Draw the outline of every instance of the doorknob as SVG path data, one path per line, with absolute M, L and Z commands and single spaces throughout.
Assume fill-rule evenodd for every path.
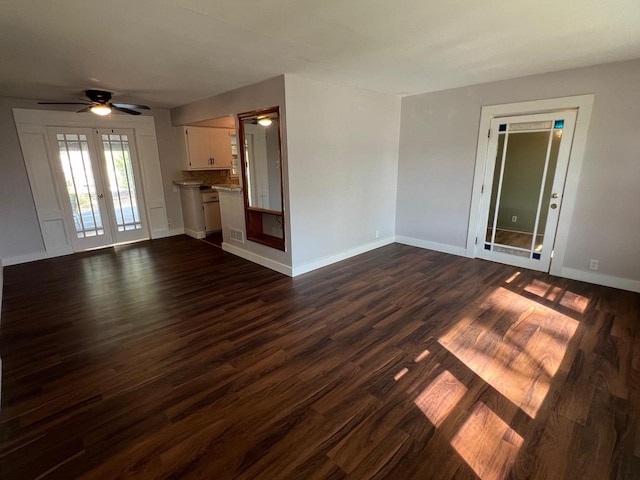
M 553 198 L 554 198 L 554 199 L 559 197 L 560 196 L 556 193 L 554 193 L 550 196 Z
M 101 192 L 98 196 L 100 196 L 98 197 L 102 199 L 104 196 Z

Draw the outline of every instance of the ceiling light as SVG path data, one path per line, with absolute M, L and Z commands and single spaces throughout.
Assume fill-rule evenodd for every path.
M 91 107 L 90 110 L 93 113 L 98 115 L 103 116 L 107 115 L 111 113 L 111 108 L 109 105 L 103 104 L 99 104 Z
M 262 126 L 270 126 L 272 123 L 272 119 L 268 117 L 260 117 L 262 118 L 258 118 L 258 124 Z

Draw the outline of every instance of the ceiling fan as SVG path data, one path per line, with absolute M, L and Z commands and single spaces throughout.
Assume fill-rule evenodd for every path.
M 112 97 L 112 92 L 97 90 L 86 90 L 85 94 L 91 102 L 37 102 L 43 105 L 87 105 L 76 113 L 82 113 L 90 111 L 95 114 L 104 116 L 110 114 L 112 110 L 133 115 L 139 115 L 142 113 L 132 109 L 143 109 L 150 110 L 149 106 L 143 105 L 120 103 L 113 103 L 110 101 Z

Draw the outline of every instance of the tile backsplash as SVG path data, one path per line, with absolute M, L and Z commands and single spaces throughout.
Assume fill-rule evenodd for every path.
M 239 179 L 236 177 L 232 177 L 229 170 L 211 170 L 189 171 L 184 171 L 183 169 L 182 174 L 183 180 L 197 180 L 202 181 L 205 185 L 228 184 L 234 183 L 235 184 L 239 184 Z

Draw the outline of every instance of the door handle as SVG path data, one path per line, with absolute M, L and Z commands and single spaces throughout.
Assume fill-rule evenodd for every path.
M 98 196 L 100 199 L 104 198 L 104 196 L 101 192 Z
M 559 196 L 557 193 L 556 193 L 554 193 L 550 196 L 555 199 L 560 197 Z

